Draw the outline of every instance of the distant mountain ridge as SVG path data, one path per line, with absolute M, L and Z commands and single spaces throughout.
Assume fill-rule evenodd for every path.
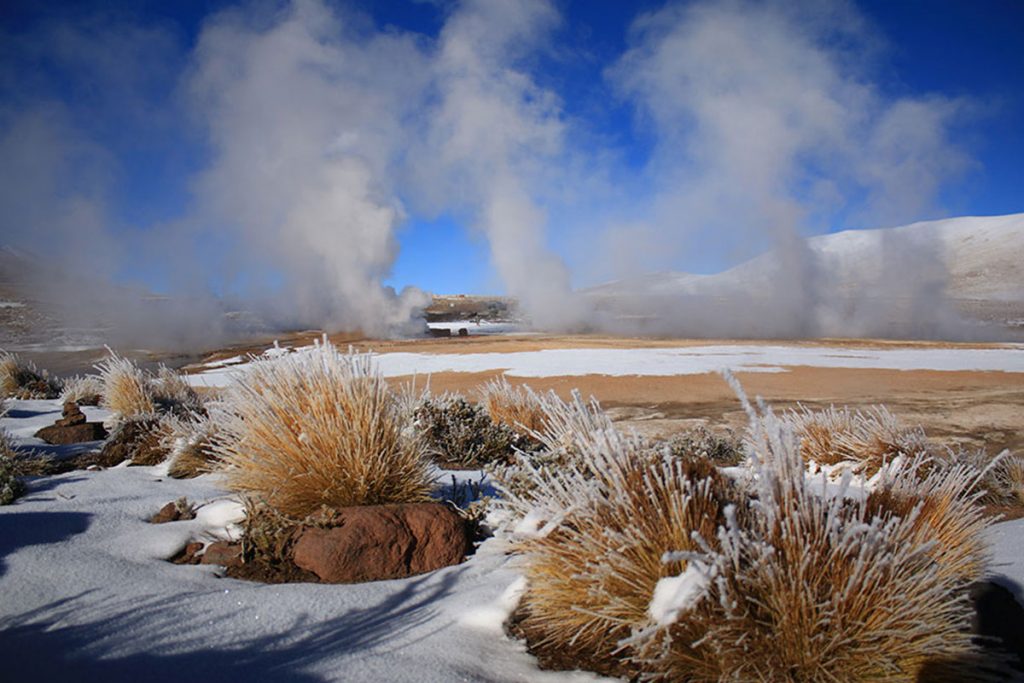
M 926 289 L 944 295 L 944 299 L 968 317 L 1005 324 L 1011 327 L 1024 327 L 1024 213 L 1001 216 L 951 218 L 891 228 L 846 231 L 808 238 L 784 250 L 777 248 L 713 276 L 673 272 L 651 274 L 596 286 L 583 291 L 601 309 L 620 316 L 643 315 L 646 299 L 658 300 L 663 307 L 667 301 L 689 297 L 711 300 L 737 296 L 762 297 L 778 288 L 780 279 L 791 279 L 804 288 L 819 287 L 830 295 L 841 299 L 907 297 Z

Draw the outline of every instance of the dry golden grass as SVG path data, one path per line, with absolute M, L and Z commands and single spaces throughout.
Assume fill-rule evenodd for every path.
M 30 361 L 26 361 L 15 354 L 0 350 L 0 398 L 35 399 L 49 399 L 57 397 L 60 393 L 62 386 L 60 380 L 49 376 L 47 372 L 39 369 Z
M 984 525 L 970 492 L 977 473 L 967 468 L 935 468 L 922 478 L 920 457 L 910 465 L 888 467 L 878 476 L 885 493 L 849 498 L 808 479 L 799 441 L 789 420 L 779 420 L 767 408 L 757 412 L 742 398 L 751 418 L 749 475 L 728 483 L 707 459 L 665 461 L 592 418 L 590 427 L 577 421 L 581 454 L 568 470 L 551 470 L 523 460 L 521 466 L 535 485 L 506 490 L 506 507 L 519 522 L 511 535 L 529 585 L 520 607 L 521 629 L 535 649 L 569 653 L 605 671 L 652 680 L 914 681 L 922 670 L 938 661 L 976 661 L 979 652 L 969 633 L 971 611 L 966 588 L 984 568 L 985 554 L 980 538 Z M 673 576 L 697 577 L 689 594 L 666 598 L 662 586 L 678 586 Z M 630 663 L 622 669 L 600 664 L 617 658 Z M 907 506 L 910 492 L 925 501 Z
M 923 430 L 904 426 L 883 406 L 875 406 L 863 412 L 832 408 L 813 412 L 805 407 L 786 413 L 783 418 L 793 428 L 800 440 L 800 453 L 805 461 L 824 465 L 849 464 L 853 471 L 871 476 L 884 466 L 900 456 L 912 458 L 929 450 Z
M 723 522 L 730 487 L 709 461 L 652 458 L 619 440 L 620 452 L 599 457 L 593 469 L 564 478 L 557 490 L 575 498 L 576 509 L 567 513 L 549 533 L 529 535 L 516 541 L 517 548 L 528 560 L 522 569 L 529 585 L 518 625 L 536 651 L 543 653 L 558 651 L 598 663 L 613 660 L 623 639 L 630 637 L 637 626 L 647 622 L 650 599 L 659 580 L 682 573 L 686 561 L 662 561 L 666 553 L 696 550 L 693 534 L 713 541 L 717 527 Z M 550 483 L 543 490 L 552 491 Z
M 103 383 L 102 398 L 102 406 L 110 410 L 119 418 L 125 418 L 137 415 L 145 415 L 154 413 L 156 409 L 150 390 L 149 381 L 144 372 L 129 359 L 121 357 L 111 351 L 109 357 L 96 365 Z
M 909 521 L 918 543 L 935 542 L 928 555 L 939 565 L 939 572 L 967 582 L 980 580 L 984 574 L 988 558 L 987 545 L 983 533 L 989 522 L 978 503 L 982 493 L 976 489 L 980 471 L 964 463 L 931 469 L 925 477 L 920 475 L 921 466 L 927 463 L 919 457 L 915 462 L 896 468 L 895 474 L 883 473 L 881 480 L 868 495 L 866 505 L 868 515 L 885 517 L 896 516 Z
M 492 420 L 510 427 L 525 436 L 531 436 L 535 433 L 545 433 L 547 425 L 541 398 L 527 386 L 513 387 L 503 376 L 502 379 L 489 381 L 480 389 L 481 401 Z
M 984 450 L 970 451 L 960 449 L 950 451 L 944 460 L 947 465 L 963 465 L 979 472 L 975 488 L 980 494 L 979 501 L 984 504 L 1000 506 L 1024 506 L 1024 459 L 1005 450 L 994 457 L 988 456 Z
M 264 501 L 279 512 L 294 517 L 304 517 L 326 506 L 335 508 L 354 505 L 419 501 L 427 499 L 432 488 L 429 459 L 397 397 L 373 367 L 369 356 L 340 355 L 333 346 L 322 345 L 306 353 L 289 355 L 278 359 L 254 361 L 214 412 L 216 430 L 213 449 L 224 465 L 228 487 Z
M 193 389 L 184 376 L 161 364 L 154 378 L 148 379 L 148 390 L 153 402 L 159 410 L 179 415 L 186 415 L 203 410 L 203 402 L 197 392 Z
M 930 483 L 944 490 L 933 510 L 957 518 L 937 524 L 934 515 L 899 515 L 879 499 L 870 504 L 829 494 L 806 483 L 800 447 L 791 430 L 768 411 L 758 415 L 751 410 L 755 507 L 747 522 L 730 520 L 718 535 L 719 549 L 707 556 L 714 577 L 703 600 L 673 624 L 651 626 L 637 640 L 639 651 L 636 659 L 655 680 L 915 681 L 923 667 L 936 659 L 963 660 L 978 656 L 968 630 L 971 612 L 966 591 L 971 567 L 985 555 L 974 546 L 955 558 L 941 550 L 945 530 L 974 528 L 978 519 L 973 508 L 952 503 L 969 498 L 969 477 L 962 472 L 936 473 Z M 922 490 L 916 473 L 906 469 L 892 474 L 894 489 Z
M 167 420 L 167 432 L 162 444 L 170 453 L 168 457 L 169 464 L 168 473 L 172 478 L 193 478 L 217 469 L 218 461 L 213 449 L 213 438 L 217 425 L 208 418 L 198 415 L 192 415 L 185 418 L 171 418 Z
M 81 405 L 98 405 L 102 399 L 104 384 L 102 378 L 96 375 L 77 375 L 66 380 L 60 397 L 62 402 L 75 402 Z

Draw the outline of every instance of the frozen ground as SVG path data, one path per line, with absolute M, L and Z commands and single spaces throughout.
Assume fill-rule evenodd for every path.
M 737 345 L 696 346 L 676 348 L 604 348 L 550 349 L 505 353 L 467 353 L 437 354 L 398 352 L 377 354 L 376 359 L 385 376 L 425 375 L 446 372 L 474 372 L 502 371 L 511 377 L 534 377 L 597 375 L 620 376 L 671 376 L 709 373 L 728 368 L 735 372 L 785 372 L 787 367 L 798 367 L 951 371 L 958 370 L 1024 372 L 1024 344 L 1010 344 L 995 348 L 876 348 L 864 347 L 776 345 Z M 244 364 L 227 369 L 222 361 L 206 366 L 206 371 L 188 378 L 196 386 L 223 386 L 230 382 L 232 372 L 244 371 Z

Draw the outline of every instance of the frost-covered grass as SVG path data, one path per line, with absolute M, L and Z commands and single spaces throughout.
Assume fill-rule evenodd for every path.
M 35 364 L 9 352 L 0 351 L 0 398 L 35 399 L 49 399 L 54 398 L 60 394 L 62 387 L 60 380 L 51 376 L 44 370 L 40 370 Z
M 134 362 L 111 351 L 109 357 L 96 365 L 103 383 L 101 405 L 121 418 L 154 413 L 156 408 L 149 386 L 149 381 L 145 374 Z
M 923 475 L 924 456 L 898 460 L 878 472 L 869 495 L 852 495 L 849 471 L 836 488 L 808 477 L 798 420 L 746 405 L 750 416 L 747 474 L 730 481 L 707 458 L 682 459 L 620 435 L 576 398 L 576 408 L 555 408 L 551 417 L 578 454 L 561 470 L 522 464 L 531 485 L 506 487 L 504 506 L 514 521 L 513 541 L 528 584 L 519 610 L 519 629 L 542 655 L 575 657 L 591 668 L 661 680 L 914 680 L 924 666 L 937 660 L 969 661 L 980 654 L 970 637 L 969 583 L 983 576 L 988 558 L 983 533 L 988 522 L 976 504 L 975 484 L 980 472 L 964 465 L 937 467 Z M 844 461 L 871 462 L 879 450 L 871 439 L 844 439 Z M 845 429 L 852 422 L 833 410 L 825 416 Z
M 481 389 L 481 401 L 491 419 L 517 431 L 525 436 L 530 436 L 533 432 L 545 432 L 543 400 L 527 386 L 513 387 L 503 376 L 501 379 L 488 381 Z
M 168 475 L 175 478 L 191 478 L 214 470 L 217 466 L 217 457 L 213 450 L 213 438 L 218 425 L 206 416 L 195 414 L 182 417 L 174 416 L 167 420 L 167 429 L 162 444 L 168 451 Z
M 433 484 L 427 452 L 398 396 L 390 390 L 367 356 L 341 354 L 332 346 L 324 344 L 307 354 L 290 354 L 280 358 L 256 360 L 211 413 L 217 424 L 213 449 L 224 465 L 227 485 L 235 491 L 255 496 L 283 514 L 303 518 L 325 505 L 331 507 L 426 500 Z
M 873 475 L 881 468 L 899 458 L 914 458 L 928 452 L 929 448 L 924 432 L 918 427 L 904 426 L 885 406 L 875 406 L 863 412 L 849 409 L 832 407 L 817 412 L 802 406 L 797 410 L 788 411 L 781 417 L 799 438 L 800 453 L 804 460 L 819 465 L 843 465 L 858 473 Z
M 102 399 L 104 384 L 102 377 L 95 375 L 77 375 L 66 380 L 60 398 L 62 402 L 75 402 L 84 405 L 98 405 Z

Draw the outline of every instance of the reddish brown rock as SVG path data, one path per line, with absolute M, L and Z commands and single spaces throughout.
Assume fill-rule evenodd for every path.
M 241 544 L 224 541 L 218 541 L 208 545 L 205 552 L 201 557 L 201 563 L 220 565 L 227 567 L 233 567 L 241 565 L 243 562 Z
M 36 438 L 41 439 L 47 443 L 55 445 L 61 445 L 101 440 L 106 439 L 107 433 L 101 422 L 86 422 L 85 423 L 68 426 L 64 426 L 57 424 L 42 428 L 35 433 Z
M 469 546 L 464 520 L 446 506 L 438 503 L 417 503 L 343 508 L 339 512 L 337 525 L 329 528 L 307 528 L 302 531 L 294 547 L 293 556 L 296 566 L 316 574 L 323 582 L 344 583 L 400 578 L 434 570 L 461 562 Z
M 178 564 L 198 564 L 200 561 L 199 553 L 203 550 L 204 544 L 201 542 L 189 542 L 180 553 L 171 559 L 171 562 Z
M 150 523 L 156 524 L 167 523 L 177 521 L 182 518 L 182 513 L 178 506 L 173 502 L 169 502 L 150 518 Z
M 81 424 L 85 424 L 87 420 L 85 415 L 81 411 L 76 402 L 67 402 L 63 404 L 62 418 L 56 421 L 56 426 L 73 426 Z

